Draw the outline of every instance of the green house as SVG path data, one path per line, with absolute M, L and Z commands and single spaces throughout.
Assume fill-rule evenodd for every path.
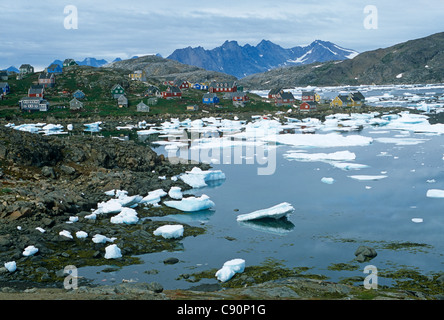
M 113 98 L 117 99 L 121 96 L 125 94 L 123 87 L 119 84 L 117 84 L 113 86 L 111 90 L 111 95 L 112 93 Z

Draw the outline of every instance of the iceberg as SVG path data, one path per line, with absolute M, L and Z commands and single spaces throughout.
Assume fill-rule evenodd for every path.
M 215 275 L 218 280 L 222 282 L 225 282 L 231 279 L 236 273 L 240 273 L 244 272 L 245 266 L 245 260 L 241 259 L 234 259 L 224 263 L 223 267 L 217 271 Z
M 31 246 L 26 247 L 23 252 L 23 256 L 31 256 L 38 252 L 40 250 L 34 246 L 31 245 Z
M 286 202 L 279 204 L 270 208 L 255 211 L 251 213 L 239 215 L 237 218 L 237 221 L 244 221 L 260 219 L 267 218 L 279 219 L 285 216 L 286 216 L 294 211 L 294 209 L 292 205 Z
M 273 135 L 262 138 L 265 142 L 274 142 L 278 144 L 291 145 L 297 147 L 342 147 L 363 146 L 367 146 L 373 142 L 372 138 L 359 135 L 349 135 L 345 136 L 335 133 L 331 133 L 327 134 L 287 134 Z
M 283 156 L 287 158 L 287 159 L 303 161 L 326 161 L 330 160 L 339 161 L 348 161 L 353 160 L 357 157 L 354 153 L 347 151 L 340 151 L 332 153 L 317 153 L 311 154 L 299 152 L 291 152 L 291 151 Z
M 105 236 L 100 234 L 97 234 L 93 236 L 92 241 L 95 243 L 100 243 L 113 242 L 118 238 L 112 237 L 114 238 L 109 238 Z
M 16 271 L 17 268 L 16 263 L 15 261 L 12 261 L 4 263 L 4 267 L 10 272 L 12 272 Z
M 358 170 L 370 167 L 367 165 L 354 163 L 344 162 L 340 162 L 333 161 L 329 162 L 331 165 L 342 170 L 348 171 L 349 170 Z
M 213 181 L 219 180 L 223 180 L 226 178 L 224 173 L 220 170 L 208 170 L 204 171 L 197 167 L 195 167 L 190 171 L 186 171 L 186 174 L 181 174 L 179 178 L 184 182 L 193 188 L 202 188 L 206 186 L 208 182 Z
M 86 232 L 82 231 L 77 231 L 76 233 L 76 237 L 80 239 L 86 238 L 88 235 Z
M 162 189 L 156 189 L 158 190 L 150 191 L 147 196 L 143 197 L 140 201 L 140 204 L 149 205 L 149 204 L 153 205 L 156 205 L 162 200 L 160 199 L 168 194 Z
M 70 232 L 66 230 L 63 230 L 59 232 L 59 235 L 62 236 L 72 239 L 73 239 L 73 237 Z
M 356 180 L 365 181 L 381 180 L 382 179 L 387 178 L 387 176 L 385 175 L 353 175 L 348 177 Z
M 105 259 L 114 259 L 121 258 L 122 256 L 121 251 L 116 244 L 114 244 L 107 246 L 105 249 Z
M 335 178 L 328 177 L 324 177 L 321 179 L 321 183 L 322 182 L 326 184 L 333 184 L 335 180 L 333 179 Z
M 182 195 L 181 188 L 179 187 L 171 187 L 168 193 L 168 194 L 172 199 L 181 200 L 183 197 L 183 193 Z
M 444 190 L 436 189 L 429 189 L 426 194 L 427 197 L 432 198 L 444 198 Z
M 209 209 L 215 206 L 214 202 L 210 200 L 210 198 L 204 194 L 200 197 L 196 197 L 192 196 L 193 197 L 184 198 L 179 201 L 164 201 L 164 204 L 169 207 L 177 209 L 181 211 L 188 212 L 193 212 L 205 210 Z
M 140 220 L 137 216 L 137 211 L 131 208 L 124 207 L 118 215 L 111 217 L 110 222 L 114 224 L 135 224 Z
M 155 235 L 164 237 L 165 239 L 178 238 L 182 237 L 183 236 L 184 228 L 182 225 L 165 225 L 156 229 L 153 233 Z

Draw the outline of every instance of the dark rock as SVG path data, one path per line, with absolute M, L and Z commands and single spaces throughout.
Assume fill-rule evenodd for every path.
M 166 259 L 162 262 L 165 264 L 175 264 L 179 262 L 179 259 L 172 257 Z
M 364 262 L 369 261 L 375 257 L 377 256 L 376 250 L 373 248 L 366 246 L 360 246 L 355 252 L 356 260 L 359 262 Z

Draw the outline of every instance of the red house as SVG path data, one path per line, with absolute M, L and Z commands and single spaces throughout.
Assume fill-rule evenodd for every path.
M 179 89 L 183 90 L 185 89 L 189 89 L 190 87 L 190 83 L 187 81 L 180 80 L 176 80 L 174 83 L 174 85 L 178 87 Z
M 302 102 L 300 106 L 300 110 L 303 111 L 307 111 L 316 110 L 317 104 L 315 102 L 309 101 L 305 101 L 307 102 Z
M 39 85 L 43 85 L 45 87 L 54 87 L 55 85 L 55 75 L 52 73 L 48 73 L 44 72 L 39 75 L 38 82 Z
M 283 90 L 280 88 L 274 88 L 276 89 L 271 89 L 268 94 L 268 99 L 275 99 L 278 94 L 283 93 Z
M 180 89 L 176 86 L 169 86 L 166 90 L 161 93 L 162 94 L 162 98 L 167 99 L 176 98 L 180 98 L 182 97 L 182 93 Z
M 44 89 L 43 85 L 32 85 L 28 90 L 28 97 L 34 97 L 43 98 L 44 94 Z
M 225 92 L 237 92 L 237 83 L 235 82 L 231 82 L 227 81 L 229 82 L 212 82 L 209 87 L 209 91 L 210 93 Z
M 295 101 L 295 99 L 292 93 L 290 92 L 283 92 L 283 91 L 275 95 L 275 104 L 278 106 L 285 106 L 283 105 L 289 106 L 293 105 L 293 104 Z

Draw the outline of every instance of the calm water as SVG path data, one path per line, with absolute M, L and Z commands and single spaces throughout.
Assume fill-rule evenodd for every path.
M 288 146 L 277 146 L 276 151 L 276 172 L 271 175 L 258 175 L 257 164 L 214 164 L 212 169 L 221 169 L 227 178 L 217 185 L 191 191 L 195 195 L 207 194 L 216 205 L 212 210 L 189 214 L 183 214 L 159 218 L 167 221 L 205 227 L 206 233 L 197 237 L 186 238 L 181 241 L 183 248 L 175 252 L 166 252 L 143 255 L 144 264 L 126 267 L 111 273 L 102 271 L 107 266 L 82 268 L 78 274 L 93 279 L 98 283 L 120 282 L 124 279 L 139 281 L 157 281 L 167 289 L 188 288 L 194 284 L 176 279 L 180 274 L 191 273 L 221 267 L 225 261 L 236 258 L 244 258 L 247 266 L 258 265 L 269 259 L 276 260 L 289 267 L 310 267 L 309 273 L 325 274 L 333 281 L 352 276 L 365 276 L 362 269 L 369 264 L 374 265 L 381 271 L 407 266 L 426 273 L 443 270 L 443 254 L 444 199 L 426 198 L 427 189 L 444 189 L 444 136 L 417 134 L 381 128 L 366 128 L 358 134 L 376 139 L 385 137 L 425 139 L 417 145 L 400 145 L 375 141 L 369 146 L 338 148 L 320 148 L 306 149 L 310 153 L 331 152 L 347 150 L 356 154 L 355 163 L 366 164 L 368 168 L 346 171 L 334 167 L 328 163 L 291 161 L 282 156 L 287 152 L 298 149 Z M 237 223 L 237 215 L 273 206 L 282 202 L 290 202 L 296 210 L 287 220 L 276 223 Z M 356 271 L 331 271 L 326 268 L 332 264 L 353 262 L 355 250 L 361 245 L 367 245 L 375 248 L 379 255 L 370 262 L 359 264 L 360 269 Z M 394 242 L 410 242 L 430 245 L 420 250 L 405 249 L 393 250 L 385 249 L 384 246 Z M 385 179 L 374 181 L 357 181 L 348 176 L 357 175 L 387 175 Z M 163 265 L 163 259 L 175 257 L 181 261 L 174 265 Z M 335 178 L 334 184 L 326 184 L 320 181 L 324 177 Z M 413 223 L 411 218 L 423 218 L 423 223 Z M 215 278 L 196 284 L 218 282 Z M 146 270 L 157 270 L 158 274 L 146 274 Z M 157 153 L 165 153 L 164 147 L 157 147 Z M 383 284 L 388 281 L 380 278 L 378 283 Z

